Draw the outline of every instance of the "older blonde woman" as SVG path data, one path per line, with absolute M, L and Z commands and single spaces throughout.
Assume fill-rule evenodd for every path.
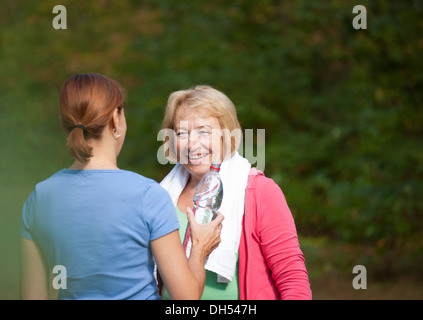
M 219 211 L 225 216 L 219 247 L 211 253 L 206 264 L 206 285 L 201 299 L 311 299 L 312 295 L 302 252 L 300 248 L 294 221 L 281 189 L 275 182 L 251 166 L 247 159 L 241 157 L 237 151 L 239 147 L 241 135 L 241 127 L 238 121 L 234 105 L 225 94 L 209 86 L 197 86 L 191 89 L 176 91 L 169 96 L 162 127 L 175 134 L 168 134 L 164 143 L 168 146 L 166 157 L 177 164 L 160 184 L 168 191 L 175 206 L 180 224 L 180 237 L 183 242 L 187 225 L 187 210 L 192 207 L 192 202 L 195 189 L 200 180 L 209 170 L 211 162 L 221 162 L 220 173 L 224 189 L 224 197 Z M 166 288 L 162 295 L 167 298 Z

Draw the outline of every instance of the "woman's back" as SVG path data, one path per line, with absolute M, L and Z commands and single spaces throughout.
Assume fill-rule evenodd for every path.
M 50 272 L 57 264 L 66 267 L 66 288 L 59 291 L 59 299 L 159 299 L 157 288 L 153 273 L 153 259 L 149 242 L 180 228 L 168 193 L 154 181 L 132 172 L 123 170 L 73 170 L 63 169 L 37 185 L 24 206 L 21 227 L 21 236 L 37 243 L 45 258 Z

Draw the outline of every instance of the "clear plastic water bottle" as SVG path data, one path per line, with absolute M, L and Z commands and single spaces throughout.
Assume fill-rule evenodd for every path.
M 219 174 L 220 168 L 220 164 L 212 163 L 209 172 L 205 174 L 197 185 L 194 193 L 193 202 L 194 206 L 193 211 L 196 221 L 201 224 L 207 223 L 213 220 L 217 215 L 216 213 L 221 205 L 223 197 L 223 185 Z M 189 258 L 192 244 L 188 230 L 185 236 L 184 247 L 186 251 L 187 258 Z M 207 263 L 209 257 L 207 257 L 205 262 Z
M 216 213 L 220 207 L 222 202 L 223 196 L 223 185 L 219 174 L 220 168 L 220 164 L 212 163 L 209 172 L 204 175 L 196 187 L 193 199 L 194 207 L 193 211 L 197 222 L 201 224 L 204 224 L 209 222 L 216 218 Z

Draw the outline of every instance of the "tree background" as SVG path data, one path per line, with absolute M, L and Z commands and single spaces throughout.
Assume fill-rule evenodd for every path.
M 417 0 L 319 1 L 295 0 L 286 1 L 266 0 L 216 0 L 207 2 L 111 0 L 72 1 L 32 0 L 1 0 L 0 5 L 0 258 L 0 299 L 15 299 L 19 298 L 19 221 L 23 203 L 36 184 L 72 162 L 65 148 L 66 135 L 58 122 L 58 96 L 61 84 L 73 73 L 98 72 L 118 80 L 128 91 L 126 109 L 128 132 L 124 148 L 118 160 L 119 166 L 160 181 L 173 166 L 157 163 L 157 152 L 161 143 L 157 138 L 168 95 L 173 91 L 199 84 L 209 84 L 226 93 L 236 106 L 243 129 L 265 129 L 265 174 L 276 181 L 283 190 L 295 219 L 315 299 L 422 299 L 421 268 L 423 261 L 423 150 L 422 146 L 423 130 L 423 3 Z M 359 264 L 367 266 L 368 290 L 352 289 L 353 267 Z M 67 8 L 67 30 L 54 30 L 52 8 L 59 3 Z M 355 30 L 351 24 L 356 15 L 351 11 L 357 3 L 367 8 L 367 30 Z

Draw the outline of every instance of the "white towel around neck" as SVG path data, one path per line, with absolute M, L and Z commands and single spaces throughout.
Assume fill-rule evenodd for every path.
M 232 157 L 223 161 L 221 165 L 220 174 L 223 186 L 223 200 L 219 211 L 225 218 L 222 223 L 221 241 L 218 247 L 211 253 L 205 266 L 207 270 L 214 272 L 218 275 L 218 282 L 223 282 L 227 283 L 232 281 L 235 272 L 237 260 L 237 254 L 239 246 L 242 229 L 242 221 L 244 212 L 245 196 L 245 191 L 251 166 L 247 159 L 240 156 L 237 151 Z M 167 190 L 175 206 L 176 206 L 180 195 L 184 188 L 189 178 L 189 172 L 178 162 L 168 175 L 160 183 L 163 188 Z M 189 256 L 189 251 L 186 255 Z

